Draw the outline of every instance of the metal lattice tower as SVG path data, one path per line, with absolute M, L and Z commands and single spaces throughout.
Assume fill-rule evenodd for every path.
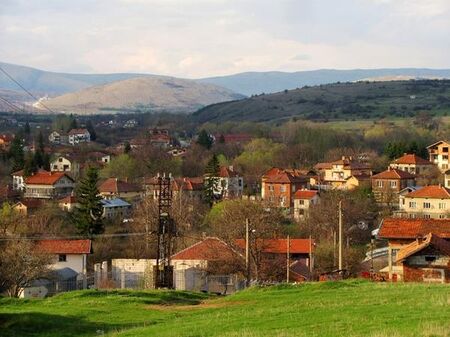
M 172 254 L 173 244 L 173 239 L 176 234 L 175 224 L 170 215 L 172 200 L 171 175 L 167 176 L 164 174 L 163 176 L 157 175 L 158 193 L 158 229 L 157 233 L 158 237 L 157 250 L 157 261 L 154 272 L 154 282 L 155 288 L 173 288 L 173 268 L 170 262 L 170 258 Z

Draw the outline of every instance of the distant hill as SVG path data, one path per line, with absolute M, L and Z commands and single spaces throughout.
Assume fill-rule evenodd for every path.
M 276 93 L 255 96 L 242 100 L 211 105 L 201 109 L 192 115 L 193 119 L 198 123 L 213 122 L 218 123 L 228 121 L 242 121 L 265 122 L 284 121 L 294 117 L 311 120 L 354 119 L 364 119 L 391 116 L 405 117 L 414 115 L 419 111 L 427 111 L 437 114 L 443 114 L 450 111 L 450 80 L 417 80 L 415 81 L 363 82 L 351 83 L 339 83 L 309 87 Z
M 28 90 L 40 96 L 48 95 L 54 96 L 83 89 L 95 85 L 100 85 L 110 83 L 115 81 L 144 76 L 144 74 L 121 73 L 113 74 L 77 74 L 61 73 L 45 71 L 29 67 L 4 63 L 0 62 L 0 66 L 4 69 L 15 79 Z M 18 86 L 2 73 L 0 71 L 0 89 L 17 90 L 21 90 Z
M 161 76 L 144 76 L 115 82 L 100 86 L 90 87 L 76 92 L 70 93 L 43 101 L 46 106 L 53 110 L 63 112 L 74 112 L 80 114 L 109 113 L 119 112 L 123 113 L 130 112 L 155 112 L 159 111 L 178 112 L 191 112 L 210 104 L 220 102 L 240 99 L 244 97 L 229 90 L 211 84 L 199 83 L 195 81 Z M 44 109 L 39 103 L 34 107 Z
M 255 94 L 279 92 L 288 89 L 300 88 L 307 85 L 308 86 L 340 82 L 357 81 L 372 78 L 406 76 L 408 78 L 413 78 L 417 79 L 426 78 L 450 78 L 450 69 L 438 69 L 407 68 L 403 69 L 366 69 L 344 70 L 337 70 L 329 69 L 308 71 L 290 72 L 245 72 L 227 76 L 204 78 L 197 81 L 206 83 L 210 83 L 218 85 L 248 96 Z

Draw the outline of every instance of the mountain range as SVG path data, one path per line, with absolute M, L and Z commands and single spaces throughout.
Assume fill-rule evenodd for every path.
M 42 99 L 39 103 L 24 93 L 10 78 L 0 72 L 0 98 L 5 98 L 16 105 L 25 106 L 25 110 L 37 112 L 46 112 L 44 105 L 54 110 L 81 113 L 106 113 L 138 111 L 144 112 L 149 111 L 191 112 L 211 104 L 239 100 L 248 96 L 264 93 L 274 93 L 299 88 L 341 82 L 393 80 L 432 78 L 450 78 L 450 69 L 436 69 L 414 68 L 336 70 L 330 69 L 293 72 L 246 72 L 226 76 L 197 79 L 183 79 L 165 76 L 137 73 L 89 74 L 78 74 L 51 72 L 28 67 L 0 62 L 0 66 L 18 82 L 35 96 Z M 0 109 L 8 111 L 8 106 L 0 101 Z

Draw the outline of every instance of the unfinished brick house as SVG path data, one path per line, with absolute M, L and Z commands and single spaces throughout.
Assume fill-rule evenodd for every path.
M 425 275 L 420 281 L 430 281 L 431 276 L 427 276 L 428 272 L 435 274 L 431 269 L 435 268 L 440 269 L 445 269 L 444 277 L 446 276 L 450 267 L 445 262 L 447 251 L 447 242 L 450 242 L 450 219 L 416 219 L 394 218 L 386 218 L 383 221 L 378 232 L 378 239 L 382 239 L 387 240 L 388 246 L 388 265 L 379 272 L 385 272 L 390 280 L 395 280 L 399 281 L 412 279 L 419 280 L 417 274 Z M 423 271 L 416 271 L 421 268 Z

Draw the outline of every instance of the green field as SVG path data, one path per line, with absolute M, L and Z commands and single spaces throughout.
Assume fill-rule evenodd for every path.
M 169 291 L 84 291 L 68 293 L 42 300 L 0 299 L 0 336 L 148 336 L 280 336 L 347 336 L 395 337 L 400 336 L 450 336 L 450 286 L 444 285 L 370 283 L 365 281 L 346 281 L 333 283 L 321 283 L 251 289 L 228 297 L 209 297 L 203 294 Z

